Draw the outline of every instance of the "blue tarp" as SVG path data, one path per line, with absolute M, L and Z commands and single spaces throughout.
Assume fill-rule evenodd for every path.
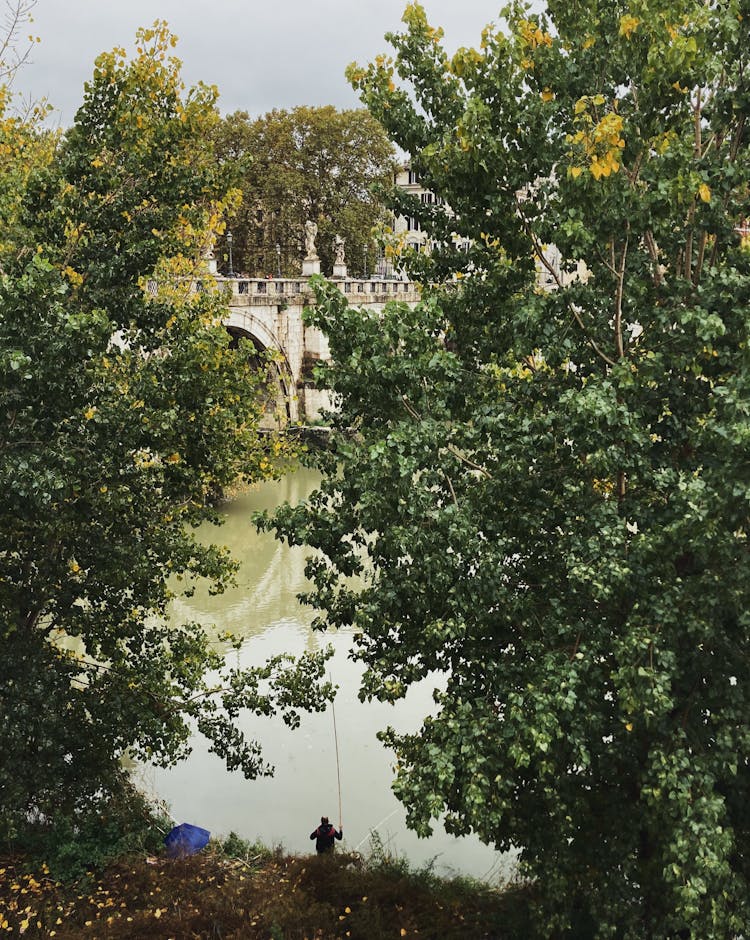
M 168 855 L 173 858 L 193 855 L 208 844 L 210 836 L 210 831 L 184 822 L 172 829 L 164 839 Z

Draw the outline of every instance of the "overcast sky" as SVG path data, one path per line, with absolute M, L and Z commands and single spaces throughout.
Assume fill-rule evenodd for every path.
M 195 0 L 37 0 L 32 30 L 41 38 L 31 61 L 16 78 L 14 89 L 36 98 L 46 96 L 55 108 L 56 123 L 69 124 L 81 99 L 83 84 L 91 75 L 95 56 L 117 45 L 132 49 L 136 28 L 151 25 L 156 18 L 165 19 L 180 40 L 176 51 L 184 64 L 183 75 L 188 86 L 199 80 L 218 85 L 222 113 L 243 109 L 256 116 L 272 109 L 300 105 L 356 107 L 359 103 L 342 74 L 352 60 L 365 64 L 390 48 L 383 37 L 386 31 L 399 30 L 406 0 L 210 0 L 200 3 Z M 431 24 L 445 29 L 445 44 L 451 53 L 461 45 L 477 45 L 483 25 L 496 19 L 503 0 L 422 0 Z

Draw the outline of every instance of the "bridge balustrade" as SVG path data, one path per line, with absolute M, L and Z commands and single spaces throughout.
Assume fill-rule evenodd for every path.
M 281 295 L 291 298 L 292 296 L 307 295 L 311 293 L 307 280 L 299 280 L 284 278 L 230 278 L 218 277 L 218 283 L 228 286 L 233 296 L 251 298 L 256 297 L 269 298 Z M 375 279 L 358 279 L 350 278 L 334 282 L 343 293 L 375 296 L 380 295 L 415 294 L 418 289 L 413 282 L 397 280 Z
M 284 296 L 290 300 L 294 297 L 309 297 L 311 291 L 307 280 L 280 278 L 231 278 L 206 276 L 191 281 L 193 291 L 202 292 L 210 290 L 216 286 L 229 288 L 232 297 L 245 298 L 252 304 L 252 298 L 257 297 L 259 302 L 273 303 L 272 296 Z M 362 301 L 371 296 L 374 301 L 377 295 L 417 295 L 419 290 L 416 284 L 409 281 L 377 279 L 358 279 L 350 278 L 334 282 L 343 293 L 362 295 Z M 158 282 L 152 278 L 146 285 L 146 289 L 149 294 L 156 295 L 158 291 Z

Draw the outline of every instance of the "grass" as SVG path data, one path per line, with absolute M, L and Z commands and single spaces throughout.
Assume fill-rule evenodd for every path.
M 196 857 L 174 860 L 163 857 L 138 857 L 120 861 L 69 885 L 54 881 L 47 870 L 28 871 L 22 858 L 0 860 L 0 936 L 51 937 L 61 940 L 88 938 L 147 938 L 247 940 L 375 940 L 405 937 L 447 940 L 518 940 L 529 936 L 528 888 L 512 887 L 500 891 L 466 878 L 442 880 L 429 869 L 412 870 L 403 862 L 377 853 L 369 859 L 346 853 L 320 856 L 292 856 L 230 836 L 224 843 L 212 844 Z

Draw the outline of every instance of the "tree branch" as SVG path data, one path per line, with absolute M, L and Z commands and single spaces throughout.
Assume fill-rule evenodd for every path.
M 622 249 L 620 264 L 616 273 L 617 279 L 617 283 L 615 299 L 615 342 L 617 358 L 621 360 L 624 356 L 624 348 L 622 332 L 622 311 L 624 287 L 624 277 L 629 240 L 629 236 L 627 234 Z M 614 240 L 611 245 L 614 257 Z
M 460 461 L 489 479 L 492 478 L 491 474 L 482 466 L 474 462 L 459 450 L 455 445 L 449 443 L 445 445 L 445 449 Z M 413 408 L 405 394 L 401 394 L 401 399 L 404 406 L 409 415 L 417 421 L 423 421 L 422 416 Z M 455 493 L 451 484 L 450 486 L 455 501 Z
M 654 237 L 653 232 L 649 229 L 644 232 L 643 238 L 650 257 L 653 263 L 653 276 L 656 286 L 660 286 L 664 280 L 659 259 L 659 249 Z
M 528 221 L 522 211 L 520 202 L 516 196 L 515 200 L 518 213 L 525 230 L 532 243 L 534 254 L 554 279 L 559 289 L 563 289 L 564 285 L 558 273 L 546 258 L 538 240 L 532 230 Z M 598 356 L 609 365 L 615 365 L 615 361 L 605 354 L 590 334 L 574 305 L 566 299 L 567 305 L 579 327 L 582 331 L 587 341 Z
M 15 50 L 19 37 L 19 33 L 24 24 L 30 22 L 30 14 L 36 4 L 36 0 L 16 0 L 12 3 L 7 0 L 3 38 L 0 42 L 0 80 L 10 85 L 15 74 L 29 59 L 34 44 L 31 40 L 24 52 L 20 53 Z M 6 60 L 9 53 L 13 53 L 10 61 Z

